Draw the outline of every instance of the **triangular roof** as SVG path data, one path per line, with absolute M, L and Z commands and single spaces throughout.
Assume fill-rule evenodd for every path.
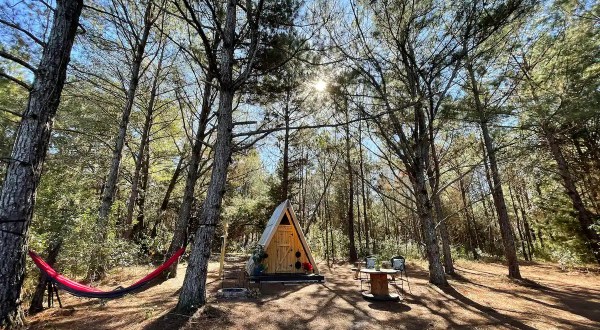
M 285 200 L 276 208 L 266 226 L 258 243 L 260 245 L 265 249 L 267 248 L 278 227 L 286 213 L 286 211 L 289 215 L 289 221 L 294 227 L 297 233 L 306 255 L 313 267 L 314 273 L 318 274 L 318 268 L 312 256 L 312 253 L 297 219 L 289 200 Z M 254 267 L 254 260 L 250 257 L 246 267 L 249 274 L 252 274 Z

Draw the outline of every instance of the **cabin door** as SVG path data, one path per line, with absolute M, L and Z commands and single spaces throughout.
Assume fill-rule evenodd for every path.
M 293 273 L 295 260 L 294 251 L 294 231 L 292 225 L 280 225 L 276 233 L 277 255 L 277 259 L 276 272 L 281 273 Z

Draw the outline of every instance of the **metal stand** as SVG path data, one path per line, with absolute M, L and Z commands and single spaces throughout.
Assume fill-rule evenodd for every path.
M 63 307 L 60 299 L 57 286 L 51 281 L 47 281 L 47 294 L 48 298 L 47 302 L 48 304 L 48 308 L 53 307 L 54 297 L 55 294 L 58 301 L 60 309 L 61 308 Z

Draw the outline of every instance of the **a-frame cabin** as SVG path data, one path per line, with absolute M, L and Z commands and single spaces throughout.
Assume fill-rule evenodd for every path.
M 268 255 L 261 263 L 265 269 L 262 273 L 256 274 L 255 269 L 257 265 L 251 256 L 246 266 L 246 271 L 251 282 L 322 282 L 325 278 L 320 275 L 316 264 L 298 221 L 289 201 L 287 199 L 277 207 L 271 217 L 258 243 Z M 312 271 L 307 271 L 304 266 L 308 262 L 312 267 Z

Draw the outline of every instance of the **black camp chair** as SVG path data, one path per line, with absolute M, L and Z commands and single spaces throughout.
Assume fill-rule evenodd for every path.
M 404 291 L 403 285 L 405 281 L 408 286 L 409 292 L 412 294 L 408 277 L 406 271 L 406 264 L 404 256 L 396 256 L 391 258 L 390 262 L 393 269 L 397 271 L 393 276 L 392 274 L 389 282 L 394 284 L 399 294 Z M 398 281 L 400 284 L 400 291 L 398 288 Z
M 371 255 L 372 256 L 369 256 L 365 257 L 365 268 L 370 269 L 374 269 L 375 267 L 376 261 L 376 257 Z M 363 283 L 365 283 L 370 284 L 370 281 L 368 277 L 363 279 L 362 274 L 364 273 L 359 273 L 359 278 L 361 286 L 359 290 L 363 291 Z

